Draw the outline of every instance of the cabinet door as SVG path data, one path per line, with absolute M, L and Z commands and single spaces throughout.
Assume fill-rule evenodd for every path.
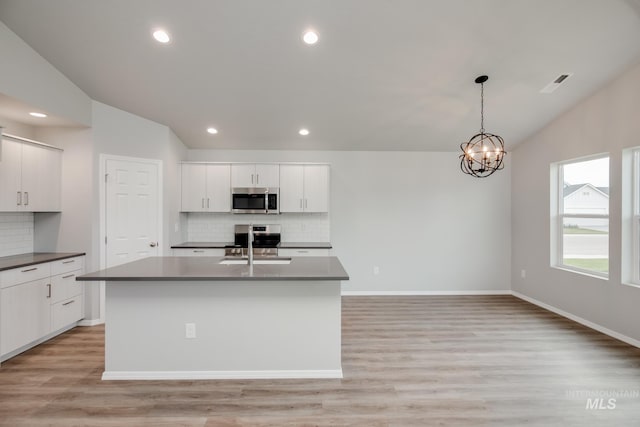
M 304 187 L 303 183 L 304 175 L 304 166 L 300 165 L 280 165 L 280 212 L 303 212 L 303 201 L 304 197 L 303 193 Z
M 42 163 L 41 156 L 41 149 L 31 144 L 22 144 L 22 161 L 21 178 L 22 200 L 22 210 L 28 211 L 32 212 L 38 210 L 43 195 L 40 186 L 40 174 L 39 169 Z
M 306 165 L 304 168 L 304 212 L 328 212 L 329 186 L 329 166 L 325 165 Z
M 256 175 L 255 164 L 231 164 L 231 187 L 255 187 L 257 179 Z
M 1 290 L 0 315 L 0 335 L 2 339 L 0 343 L 0 353 L 4 355 L 44 336 L 49 333 L 51 328 L 50 283 L 48 278 L 21 284 Z
M 21 193 L 21 168 L 22 144 L 14 141 L 3 139 L 0 142 L 0 211 L 8 212 L 21 210 L 22 207 L 20 199 Z
M 182 164 L 181 200 L 181 210 L 184 212 L 202 212 L 206 210 L 206 165 L 202 164 Z
M 279 187 L 280 182 L 279 179 L 279 170 L 280 166 L 271 164 L 255 164 L 256 182 L 256 187 Z
M 231 185 L 230 181 L 231 177 L 230 165 L 220 164 L 214 164 L 212 165 L 207 165 L 206 181 L 207 195 L 207 211 L 212 212 L 231 212 Z

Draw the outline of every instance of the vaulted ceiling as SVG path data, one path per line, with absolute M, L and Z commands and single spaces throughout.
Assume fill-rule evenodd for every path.
M 453 151 L 480 128 L 480 87 L 474 83 L 475 76 L 489 74 L 485 88 L 485 128 L 504 137 L 509 150 L 579 101 L 640 60 L 640 0 L 627 0 L 107 0 L 0 0 L 0 18 L 9 28 L 95 100 L 170 126 L 186 145 L 194 148 Z M 574 73 L 551 95 L 539 92 L 562 73 Z M 171 42 L 161 45 L 150 36 L 155 28 L 163 28 L 171 35 Z M 302 33 L 312 27 L 320 36 L 315 46 L 303 43 Z M 207 127 L 218 128 L 218 135 L 207 134 Z M 299 128 L 308 128 L 309 136 L 299 136 Z

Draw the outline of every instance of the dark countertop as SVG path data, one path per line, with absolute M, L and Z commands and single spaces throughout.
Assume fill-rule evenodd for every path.
M 173 245 L 170 247 L 173 249 L 189 249 L 193 248 L 197 249 L 220 248 L 224 248 L 229 245 L 234 245 L 234 242 L 187 242 L 179 244 Z
M 332 247 L 331 243 L 327 242 L 281 242 L 278 248 L 285 249 L 331 249 Z
M 225 246 L 232 246 L 234 242 L 186 242 L 180 244 L 172 245 L 171 249 L 198 249 L 221 248 L 225 248 Z M 287 249 L 331 249 L 332 247 L 331 243 L 327 242 L 281 242 L 278 248 Z
M 45 252 L 39 253 L 29 253 L 4 257 L 0 257 L 0 271 L 27 266 L 70 258 L 85 255 L 85 253 L 67 253 Z
M 252 273 L 247 265 L 220 265 L 221 257 L 150 257 L 80 276 L 76 280 L 85 281 L 235 281 L 275 281 L 302 280 L 323 281 L 348 280 L 349 277 L 337 257 L 292 257 L 291 263 L 287 265 L 276 264 L 266 265 L 254 265 Z

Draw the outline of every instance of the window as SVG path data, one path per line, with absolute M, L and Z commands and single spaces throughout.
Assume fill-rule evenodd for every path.
M 601 156 L 555 164 L 555 174 L 551 174 L 556 180 L 555 203 L 551 202 L 556 211 L 551 214 L 555 217 L 556 223 L 552 230 L 554 234 L 552 240 L 556 246 L 555 257 L 551 262 L 556 266 L 586 273 L 607 277 L 609 270 L 609 156 Z

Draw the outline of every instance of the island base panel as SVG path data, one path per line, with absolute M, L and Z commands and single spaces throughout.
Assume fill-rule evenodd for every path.
M 105 379 L 184 379 L 243 378 L 341 378 L 341 286 L 339 281 L 181 282 L 132 282 L 107 282 L 106 292 Z M 195 325 L 195 338 L 186 338 L 188 324 Z

